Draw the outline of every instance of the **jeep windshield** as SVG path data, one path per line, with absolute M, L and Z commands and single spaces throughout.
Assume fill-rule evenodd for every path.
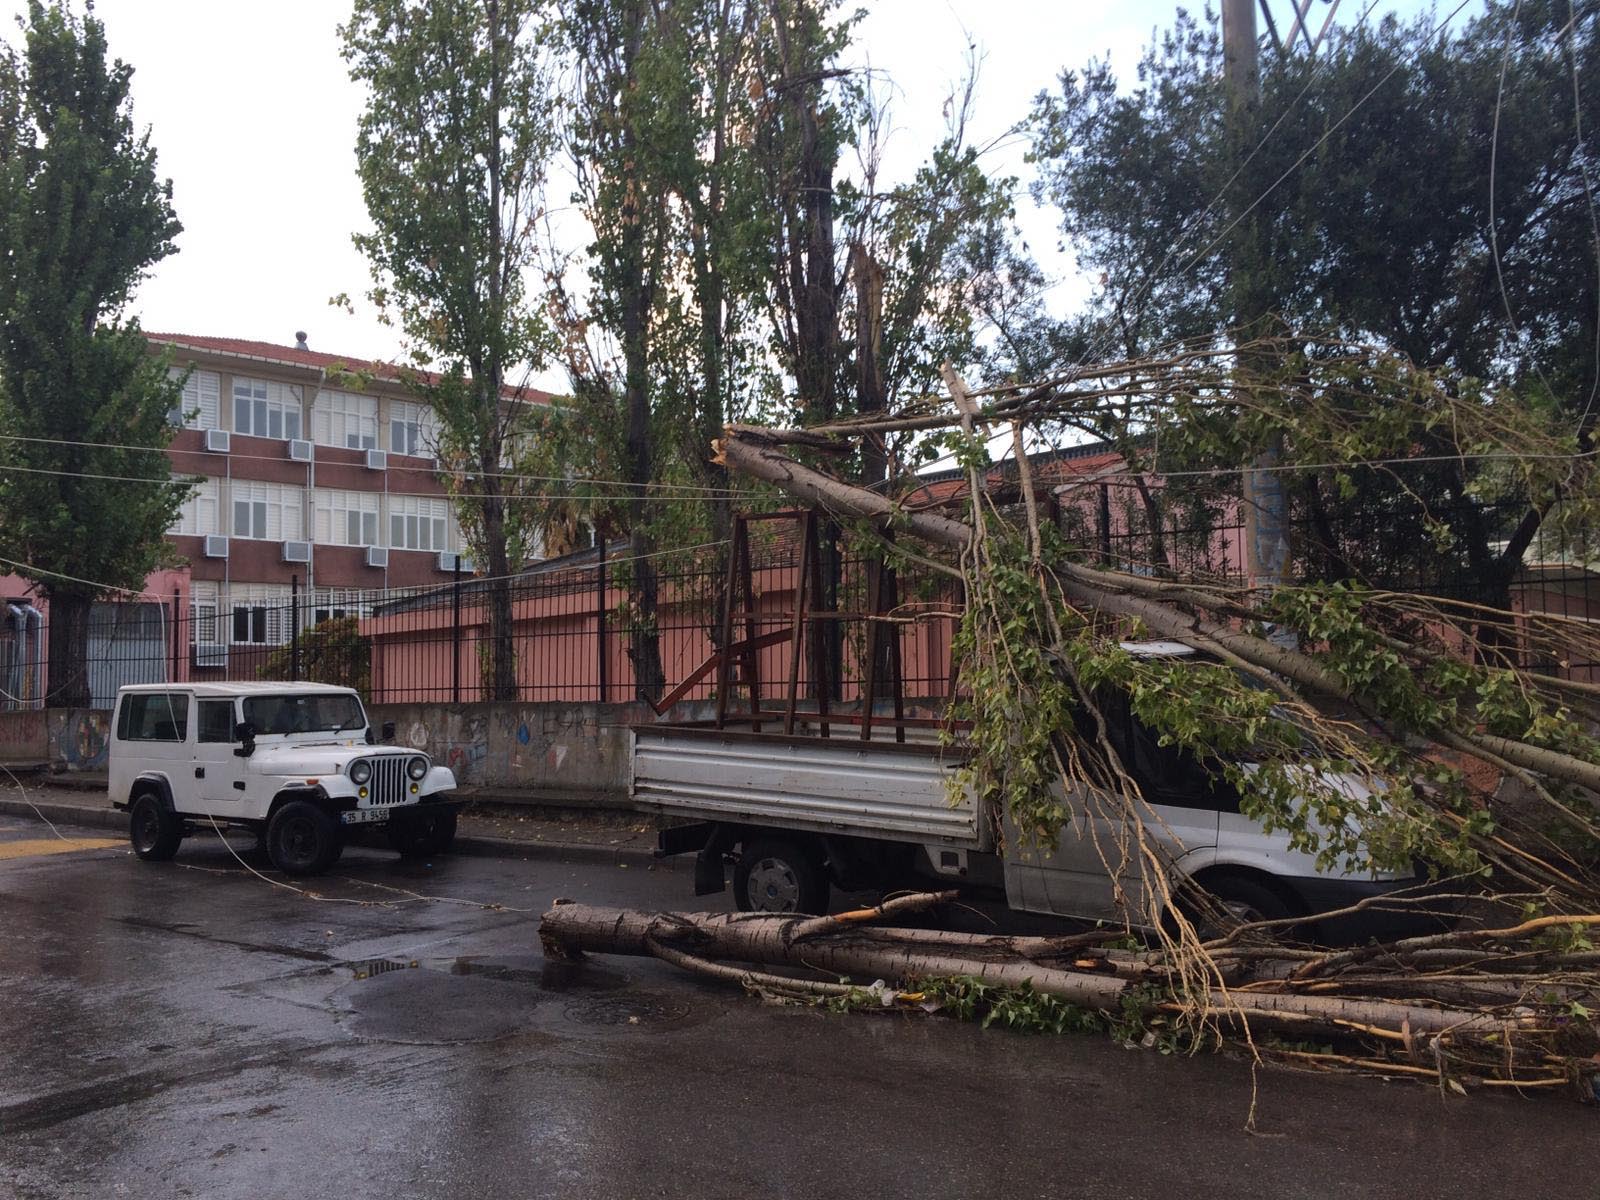
M 317 733 L 335 733 L 365 728 L 365 716 L 359 701 L 353 694 L 298 694 L 246 697 L 243 702 L 243 720 L 252 726 L 257 735 L 287 735 Z

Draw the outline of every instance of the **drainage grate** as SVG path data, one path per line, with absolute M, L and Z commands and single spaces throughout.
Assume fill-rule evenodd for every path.
M 343 965 L 352 970 L 355 979 L 359 980 L 394 971 L 410 969 L 416 964 L 402 961 L 377 959 L 357 962 L 350 962 Z

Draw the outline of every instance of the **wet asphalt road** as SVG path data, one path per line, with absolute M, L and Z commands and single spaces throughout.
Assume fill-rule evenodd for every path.
M 982 1031 L 941 1019 L 853 1016 L 769 1006 L 646 960 L 597 959 L 575 970 L 541 962 L 535 916 L 555 896 L 646 907 L 691 906 L 686 874 L 536 860 L 455 859 L 410 866 L 379 850 L 352 850 L 312 900 L 249 875 L 215 839 L 187 843 L 175 864 L 153 866 L 89 841 L 62 852 L 41 824 L 0 819 L 0 1196 L 7 1197 L 749 1197 L 1467 1197 L 1600 1195 L 1600 1114 L 1562 1099 L 1444 1098 L 1424 1087 L 1263 1070 L 1257 1137 L 1243 1131 L 1253 1080 L 1245 1062 L 1215 1057 L 1176 1060 L 1087 1037 L 1043 1038 Z M 406 892 L 507 906 L 503 910 L 415 899 Z

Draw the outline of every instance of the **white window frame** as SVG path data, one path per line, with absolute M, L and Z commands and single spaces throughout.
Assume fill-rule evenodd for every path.
M 196 430 L 220 429 L 220 374 L 210 371 L 192 370 L 184 382 L 177 408 L 169 415 L 174 426 Z M 168 377 L 175 382 L 186 374 L 183 368 L 169 368 Z
M 175 521 L 168 531 L 170 536 L 204 536 L 220 533 L 220 481 L 215 478 L 206 478 L 183 504 Z
M 437 456 L 437 426 L 432 408 L 428 405 L 407 401 L 394 400 L 389 402 L 388 449 L 391 453 L 413 457 L 432 458 Z
M 378 449 L 378 401 L 376 397 L 338 390 L 320 390 L 312 405 L 312 425 L 313 439 L 317 444 L 350 449 Z
M 233 537 L 255 540 L 279 541 L 302 540 L 304 524 L 304 488 L 295 485 L 255 481 L 233 480 L 230 486 L 230 530 Z
M 233 406 L 233 432 L 241 435 L 283 440 L 293 440 L 302 438 L 303 422 L 302 391 L 300 387 L 267 380 L 234 377 L 232 390 Z
M 213 646 L 225 644 L 220 625 L 221 615 L 220 591 L 218 583 L 205 581 L 193 581 L 190 585 L 190 646 Z
M 391 496 L 388 503 L 389 547 L 396 549 L 434 552 L 454 549 L 451 540 L 453 522 L 450 503 L 444 497 Z
M 292 594 L 289 585 L 258 584 L 254 585 L 235 585 L 229 589 L 225 618 L 228 641 L 231 645 L 280 646 L 290 641 Z M 244 636 L 240 637 L 239 619 L 244 614 Z
M 378 493 L 317 488 L 314 495 L 315 519 L 314 533 L 316 541 L 323 544 L 364 547 L 384 545 L 381 539 L 383 527 L 380 511 L 380 498 Z

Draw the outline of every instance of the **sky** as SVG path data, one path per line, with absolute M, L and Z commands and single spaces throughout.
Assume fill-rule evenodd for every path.
M 400 355 L 400 337 L 359 300 L 368 283 L 367 266 L 350 239 L 367 221 L 355 172 L 355 130 L 364 97 L 340 59 L 337 26 L 348 14 L 348 4 L 323 0 L 277 0 L 272 4 L 185 0 L 96 0 L 113 54 L 133 65 L 134 121 L 151 131 L 160 173 L 173 181 L 174 205 L 184 227 L 177 254 L 157 265 L 131 305 L 146 331 L 238 337 L 287 344 L 303 329 L 314 349 L 378 360 Z M 982 58 L 973 142 L 999 142 L 985 160 L 995 174 L 1028 178 L 1023 139 L 1001 137 L 1064 69 L 1107 54 L 1120 74 L 1130 77 L 1154 30 L 1170 24 L 1177 5 L 1168 0 L 864 0 L 865 13 L 850 59 L 891 83 L 893 131 L 885 163 L 888 173 L 908 173 L 943 133 L 942 106 L 972 43 Z M 1059 283 L 1051 299 L 1066 307 L 1083 291 L 1069 251 L 1057 252 L 1054 218 L 1021 196 L 1018 219 L 1028 243 Z M 1352 21 L 1371 4 L 1374 18 L 1392 11 L 1408 16 L 1428 8 L 1424 0 L 1344 0 L 1338 17 Z M 1270 0 L 1280 29 L 1287 29 L 1293 0 Z M 342 292 L 357 301 L 353 315 L 328 304 Z M 27 7 L 20 0 L 0 0 L 0 10 L 13 18 Z M 535 381 L 558 392 L 566 381 L 548 372 Z M 4 22 L 0 35 L 16 43 L 15 19 Z M 1312 20 L 1319 23 L 1327 0 L 1315 0 Z

